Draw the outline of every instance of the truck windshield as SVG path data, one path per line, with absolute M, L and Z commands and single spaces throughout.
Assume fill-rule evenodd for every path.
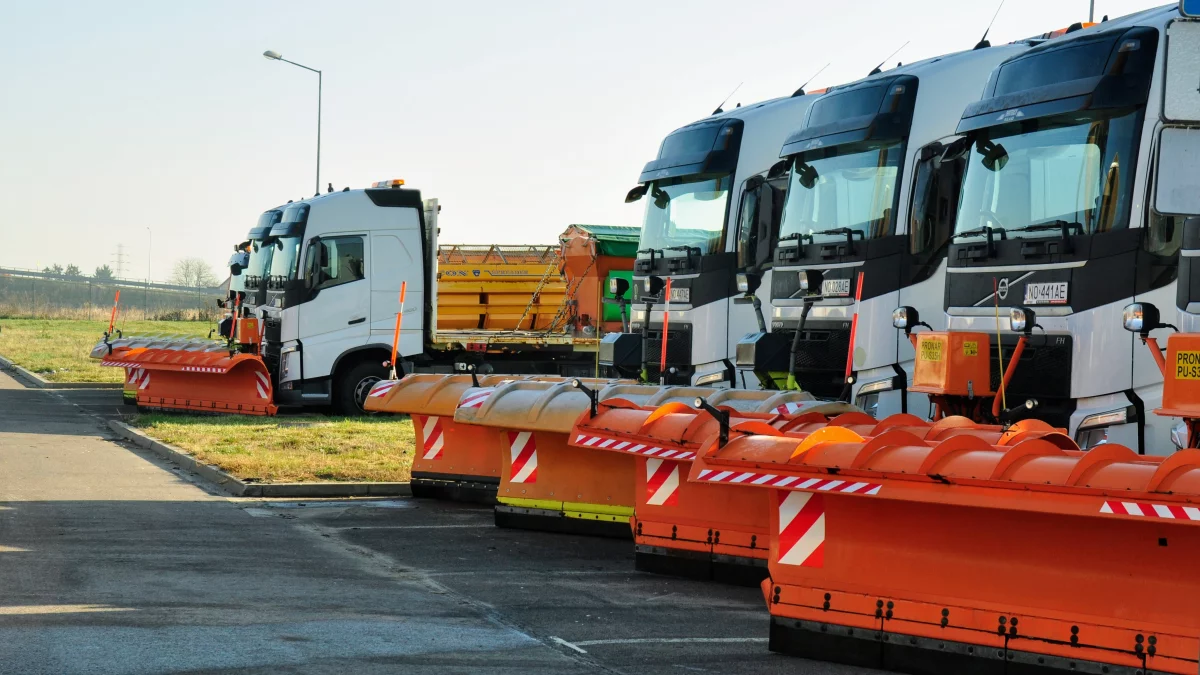
M 275 243 L 275 250 L 271 257 L 270 264 L 270 275 L 273 280 L 284 281 L 297 279 L 298 275 L 298 264 L 301 241 L 301 236 L 285 236 L 279 238 Z
M 848 233 L 869 240 L 894 233 L 894 208 L 904 144 L 899 142 L 883 145 L 845 145 L 804 153 L 797 156 L 793 164 L 781 228 L 781 239 L 799 239 L 803 243 L 814 241 L 845 240 Z
M 722 236 L 725 226 L 732 175 L 650 183 L 645 197 L 647 204 L 638 250 L 655 249 L 665 256 L 686 256 L 685 247 L 699 250 L 701 255 L 720 252 L 723 248 Z
M 1060 237 L 1064 227 L 1072 234 L 1092 234 L 1128 227 L 1141 115 L 1136 111 L 1121 115 L 1038 119 L 986 130 L 973 138 L 958 209 L 956 228 L 959 239 L 984 237 L 988 229 L 1002 228 L 1006 237 Z
M 243 275 L 247 288 L 257 289 L 262 279 L 269 274 L 271 267 L 272 255 L 275 249 L 273 240 L 266 243 L 261 240 L 251 240 L 251 252 L 248 266 Z

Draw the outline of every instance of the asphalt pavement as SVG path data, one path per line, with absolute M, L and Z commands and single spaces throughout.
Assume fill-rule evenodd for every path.
M 101 423 L 120 412 L 120 390 L 29 390 L 0 373 L 0 673 L 583 673 L 864 674 L 870 671 L 805 661 L 766 651 L 767 614 L 760 591 L 634 573 L 631 542 L 494 528 L 490 509 L 422 500 L 290 501 L 239 500 L 226 497 L 174 467 L 115 440 Z

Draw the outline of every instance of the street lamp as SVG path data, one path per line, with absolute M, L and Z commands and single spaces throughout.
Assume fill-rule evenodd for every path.
M 318 103 L 317 136 L 317 156 L 316 185 L 315 194 L 320 194 L 320 147 L 321 125 L 321 108 L 322 86 L 322 71 L 282 58 L 281 54 L 272 50 L 268 50 L 263 53 L 264 57 L 270 60 L 281 61 L 317 73 L 318 77 Z
M 148 292 L 151 281 L 152 242 L 152 229 L 148 226 L 146 227 L 148 234 L 148 254 L 147 279 L 144 297 L 144 320 L 148 320 Z

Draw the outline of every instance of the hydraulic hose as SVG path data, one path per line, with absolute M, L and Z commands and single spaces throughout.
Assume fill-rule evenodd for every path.
M 787 390 L 795 390 L 799 389 L 796 379 L 797 359 L 801 337 L 805 326 L 807 317 L 813 305 L 813 301 L 806 299 L 804 303 L 802 313 L 790 350 L 788 375 L 786 386 Z
M 993 401 L 992 412 L 993 418 L 998 418 L 1001 411 L 1002 397 L 1001 392 L 1006 391 L 1014 373 L 1019 359 L 1022 354 L 1028 340 L 1027 336 L 1022 335 L 1019 339 L 1010 358 L 1009 363 L 1004 372 L 1000 386 L 1000 392 L 996 394 Z

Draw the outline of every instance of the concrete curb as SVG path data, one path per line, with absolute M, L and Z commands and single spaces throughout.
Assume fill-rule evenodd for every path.
M 194 473 L 233 496 L 240 497 L 311 498 L 386 496 L 411 496 L 411 483 L 357 483 L 345 482 L 261 484 L 244 482 L 226 473 L 215 466 L 201 463 L 183 450 L 156 440 L 120 421 L 111 420 L 107 423 L 111 430 L 122 438 Z
M 123 389 L 123 383 L 111 383 L 105 382 L 99 383 L 77 382 L 51 382 L 3 357 L 0 357 L 0 370 L 11 371 L 15 378 L 28 388 L 51 389 Z

